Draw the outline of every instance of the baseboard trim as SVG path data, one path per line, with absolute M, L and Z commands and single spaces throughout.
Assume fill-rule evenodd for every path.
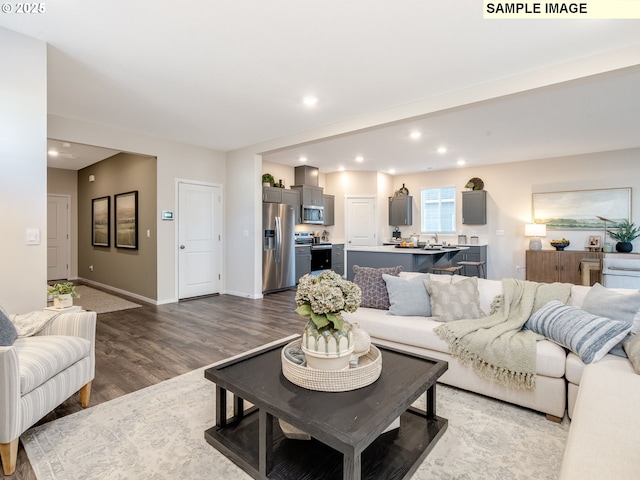
M 222 293 L 229 295 L 235 296 L 252 299 L 259 299 L 263 298 L 263 294 L 254 294 L 256 295 L 249 294 L 245 292 L 241 292 L 226 290 Z
M 147 303 L 154 305 L 158 305 L 160 304 L 156 299 L 152 299 L 147 297 L 124 290 L 116 288 L 112 286 L 103 284 L 98 282 L 81 277 L 77 277 L 77 280 L 90 285 L 98 287 L 117 293 L 128 296 Z M 170 303 L 169 301 L 165 303 Z

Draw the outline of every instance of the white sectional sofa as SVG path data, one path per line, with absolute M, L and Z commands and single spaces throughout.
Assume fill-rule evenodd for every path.
M 637 452 L 640 448 L 640 415 L 636 414 L 640 400 L 640 378 L 626 359 L 609 355 L 604 360 L 587 366 L 581 378 L 559 480 L 597 480 L 617 478 L 631 479 L 640 477 L 640 456 Z
M 350 322 L 356 322 L 371 335 L 372 342 L 439 359 L 449 362 L 449 370 L 439 379 L 442 383 L 488 396 L 545 413 L 550 420 L 560 421 L 567 411 L 572 417 L 576 399 L 585 365 L 579 357 L 557 344 L 547 339 L 537 342 L 536 385 L 535 389 L 516 389 L 505 386 L 479 376 L 471 366 L 464 365 L 456 358 L 450 354 L 448 344 L 437 335 L 433 330 L 443 324 L 432 317 L 390 315 L 388 310 L 362 307 L 353 313 L 345 313 L 344 317 Z M 502 281 L 478 278 L 478 287 L 480 307 L 485 316 L 490 313 L 491 303 L 498 294 L 502 293 Z M 590 288 L 576 285 L 571 288 L 571 295 L 567 304 L 579 308 Z M 456 282 L 466 278 L 458 275 L 431 275 L 430 279 L 447 282 Z M 617 363 L 630 367 L 630 361 L 624 358 L 609 354 L 600 362 Z M 409 279 L 418 275 L 411 272 L 401 272 L 398 276 Z M 632 293 L 636 290 L 615 290 L 624 293 Z

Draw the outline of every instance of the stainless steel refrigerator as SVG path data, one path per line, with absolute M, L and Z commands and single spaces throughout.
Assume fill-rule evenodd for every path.
M 294 233 L 296 216 L 293 205 L 270 203 L 263 203 L 263 264 L 262 289 L 263 293 L 286 289 L 295 286 L 296 282 L 295 275 L 295 254 Z

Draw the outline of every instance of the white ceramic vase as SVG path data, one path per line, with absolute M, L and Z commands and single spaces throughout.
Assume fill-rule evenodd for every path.
M 320 370 L 343 370 L 349 368 L 349 361 L 354 349 L 354 339 L 351 325 L 347 322 L 343 322 L 343 328 L 339 330 L 328 328 L 318 329 L 313 321 L 309 320 L 304 330 L 302 338 L 301 347 L 305 355 L 308 367 Z
M 57 296 L 54 296 L 53 300 L 53 304 L 54 308 L 56 308 L 60 309 L 69 307 L 73 306 L 73 298 L 71 294 L 61 294 Z

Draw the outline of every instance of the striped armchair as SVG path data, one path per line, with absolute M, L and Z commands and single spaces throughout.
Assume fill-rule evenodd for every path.
M 19 439 L 20 435 L 73 394 L 79 391 L 82 407 L 88 407 L 92 381 L 95 374 L 95 336 L 97 316 L 95 312 L 71 312 L 58 315 L 42 330 L 34 336 L 18 338 L 12 346 L 0 346 L 0 455 L 4 473 L 9 476 L 15 471 Z

